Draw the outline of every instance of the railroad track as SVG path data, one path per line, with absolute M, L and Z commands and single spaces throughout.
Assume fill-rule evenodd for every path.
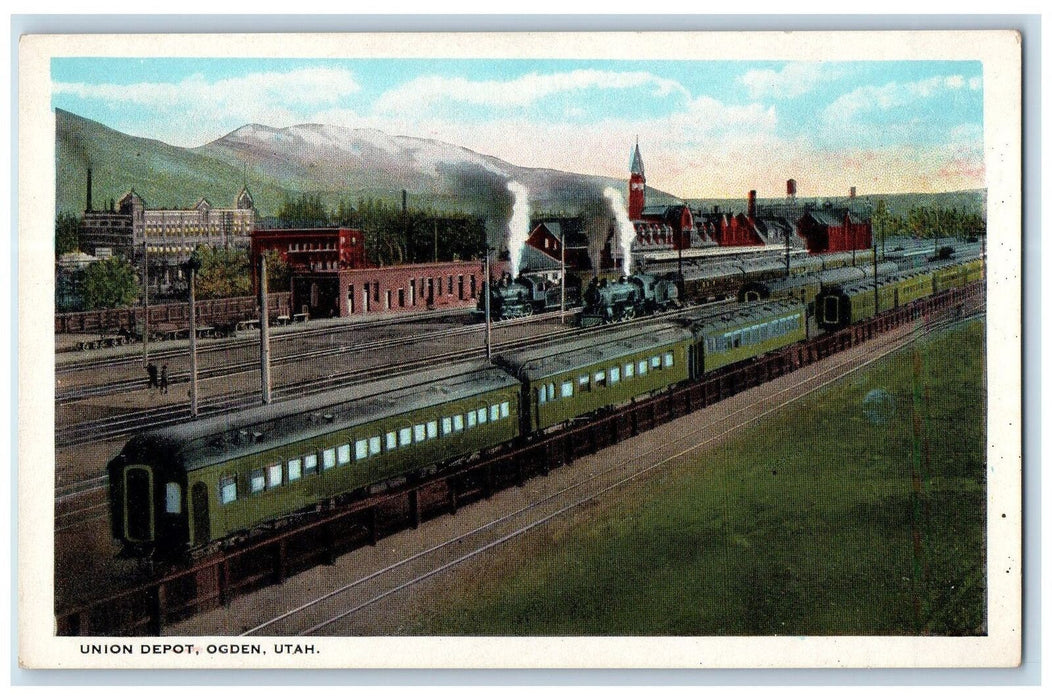
M 293 352 L 272 357 L 272 364 L 277 366 L 336 355 L 353 350 L 378 349 L 404 343 L 406 339 L 392 338 L 352 344 L 346 341 L 336 341 L 338 336 L 367 328 L 384 327 L 384 322 L 359 322 L 352 327 L 329 327 L 272 336 L 272 345 L 285 346 L 314 337 L 327 336 L 340 344 L 324 348 L 302 352 Z M 109 395 L 142 388 L 144 379 L 137 377 L 107 383 L 56 391 L 56 405 L 62 405 L 86 398 Z M 97 369 L 110 369 L 133 366 L 138 369 L 142 362 L 141 356 L 130 356 L 125 358 L 104 360 L 94 360 L 66 364 L 56 370 L 56 376 Z M 259 361 L 256 357 L 249 360 L 218 365 L 199 370 L 198 378 L 206 379 L 258 369 Z M 199 359 L 211 355 L 223 355 L 259 348 L 257 340 L 233 341 L 208 346 L 198 351 Z M 424 334 L 415 337 L 424 341 L 480 332 L 478 325 L 460 328 L 447 329 Z M 151 360 L 158 362 L 169 360 L 181 360 L 187 358 L 187 349 L 181 348 L 177 350 L 166 350 L 151 354 Z M 189 380 L 189 372 L 175 372 L 169 378 L 172 383 Z
M 395 562 L 256 625 L 241 634 L 267 636 L 381 634 L 398 633 L 368 627 L 368 620 L 355 627 L 355 618 L 433 578 L 481 556 L 642 477 L 750 425 L 783 407 L 935 332 L 970 319 L 962 318 L 932 324 L 906 332 L 902 337 L 849 358 L 841 358 L 831 366 L 797 379 L 773 394 L 759 397 L 729 413 L 723 414 L 671 440 L 590 474 L 582 474 L 579 480 L 531 503 Z M 806 369 L 787 375 L 792 379 Z
M 89 441 L 119 438 L 142 429 L 166 426 L 191 420 L 189 401 L 162 407 L 127 412 L 117 416 L 82 422 L 56 429 L 56 447 L 69 447 Z M 433 354 L 424 359 L 409 361 L 404 360 L 371 368 L 334 372 L 324 377 L 299 381 L 272 389 L 272 401 L 288 398 L 296 398 L 376 378 L 406 375 L 441 362 L 453 362 L 484 357 L 485 352 L 481 347 L 467 350 Z M 256 406 L 260 400 L 258 390 L 251 390 L 198 400 L 198 416 L 208 416 Z M 573 335 L 588 337 L 605 333 L 605 325 L 587 329 L 572 328 L 547 334 L 542 338 L 527 338 L 494 343 L 491 348 L 494 353 L 550 344 Z M 649 316 L 618 324 L 622 328 L 674 317 L 678 314 L 711 306 L 714 314 L 722 313 L 733 302 L 720 302 L 715 304 Z M 298 356 L 286 358 L 287 363 L 320 357 L 309 351 Z M 342 348 L 323 350 L 326 356 L 348 351 Z M 258 369 L 258 361 L 245 364 L 244 372 Z M 510 325 L 525 323 L 529 319 L 517 319 L 500 323 Z M 394 346 L 404 346 L 404 339 L 392 342 Z M 384 343 L 375 348 L 390 348 L 392 343 Z M 358 345 L 352 349 L 359 352 L 364 346 Z M 478 332 L 477 328 L 464 331 L 457 332 Z M 136 388 L 143 388 L 140 379 Z
M 118 439 L 139 430 L 177 424 L 191 420 L 189 402 L 174 405 L 126 413 L 120 416 L 84 422 L 56 431 L 56 446 L 67 447 L 94 441 Z M 274 388 L 271 395 L 274 401 L 297 398 L 339 387 L 350 389 L 356 384 L 382 377 L 405 376 L 438 363 L 482 358 L 486 355 L 482 348 L 465 351 L 457 351 L 430 356 L 423 359 L 361 370 L 350 370 L 315 379 L 301 381 Z M 202 417 L 253 407 L 260 405 L 258 392 L 252 391 L 200 400 L 198 414 Z M 541 347 L 552 344 L 571 336 L 587 337 L 603 334 L 605 327 L 600 326 L 587 329 L 568 329 L 551 333 L 541 339 L 529 338 L 501 342 L 493 345 L 493 352 L 503 352 L 529 347 Z M 107 477 L 103 476 L 68 483 L 56 489 L 56 501 L 99 488 Z M 692 307 L 688 309 L 638 319 L 620 324 L 620 328 L 650 323 L 657 319 L 672 318 L 687 311 L 696 313 L 701 307 Z M 707 305 L 712 315 L 724 314 L 728 301 Z M 522 323 L 523 319 L 505 323 Z

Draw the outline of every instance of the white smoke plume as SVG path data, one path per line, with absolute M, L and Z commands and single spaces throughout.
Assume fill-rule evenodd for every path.
M 511 273 L 513 278 L 518 278 L 523 248 L 529 235 L 530 215 L 528 201 L 528 192 L 525 186 L 515 180 L 508 183 L 507 188 L 513 195 L 512 215 L 508 222 L 508 248 L 510 257 Z
M 623 274 L 627 276 L 631 274 L 631 266 L 632 260 L 631 247 L 636 235 L 634 227 L 629 218 L 621 193 L 613 187 L 606 187 L 603 195 L 610 201 L 611 209 L 616 219 L 619 242 L 623 253 L 623 261 L 622 266 Z

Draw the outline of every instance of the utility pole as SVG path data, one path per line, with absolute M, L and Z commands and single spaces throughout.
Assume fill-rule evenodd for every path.
M 560 324 L 564 323 L 565 311 L 565 303 L 566 299 L 565 290 L 565 278 L 566 274 L 565 255 L 565 231 L 560 230 L 560 242 L 561 264 L 561 293 L 560 316 Z
M 195 280 L 197 271 L 202 266 L 196 248 L 186 265 L 189 275 L 189 334 L 190 356 L 190 402 L 191 418 L 196 418 L 198 414 L 197 360 L 196 351 L 197 342 L 196 327 Z
M 874 315 L 879 312 L 879 292 L 878 294 L 879 287 L 877 277 L 877 255 L 876 242 L 874 239 L 873 244 L 873 269 L 874 291 Z
M 486 355 L 487 359 L 491 358 L 492 349 L 491 336 L 490 294 L 490 263 L 489 258 L 491 250 L 487 247 L 485 254 L 485 281 L 484 281 L 486 328 Z
M 269 333 L 269 320 L 267 300 L 268 295 L 266 259 L 265 254 L 261 251 L 259 267 L 260 338 L 261 395 L 263 404 L 270 404 L 271 398 L 270 354 Z
M 148 248 L 145 228 L 144 227 L 143 238 L 143 277 L 144 281 L 143 310 L 142 340 L 143 344 L 143 365 L 145 368 L 148 363 L 148 346 L 149 330 L 148 332 L 149 312 L 148 293 L 149 287 Z

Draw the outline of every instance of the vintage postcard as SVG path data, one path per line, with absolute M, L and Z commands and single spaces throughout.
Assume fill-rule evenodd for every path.
M 135 35 L 23 35 L 19 49 L 19 514 L 19 662 L 25 669 L 418 668 L 1008 668 L 1021 663 L 1021 37 L 1014 31 L 964 31 Z

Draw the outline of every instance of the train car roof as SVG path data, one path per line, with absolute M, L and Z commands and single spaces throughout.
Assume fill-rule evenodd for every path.
M 787 301 L 768 301 L 749 305 L 717 315 L 686 317 L 682 318 L 697 333 L 705 333 L 739 327 L 780 315 L 805 313 L 805 307 L 797 302 Z
M 519 385 L 517 380 L 502 370 L 483 361 L 472 361 L 401 376 L 366 382 L 311 396 L 153 430 L 132 438 L 123 450 L 128 457 L 157 450 L 169 451 L 189 470 L 214 463 L 220 458 L 230 459 L 274 448 L 286 443 L 305 439 L 411 411 Z
M 499 355 L 499 361 L 521 378 L 533 380 L 577 369 L 676 342 L 691 340 L 692 335 L 677 323 L 659 321 L 643 326 L 612 330 L 599 340 L 593 337 L 574 339 L 541 348 L 537 348 Z

